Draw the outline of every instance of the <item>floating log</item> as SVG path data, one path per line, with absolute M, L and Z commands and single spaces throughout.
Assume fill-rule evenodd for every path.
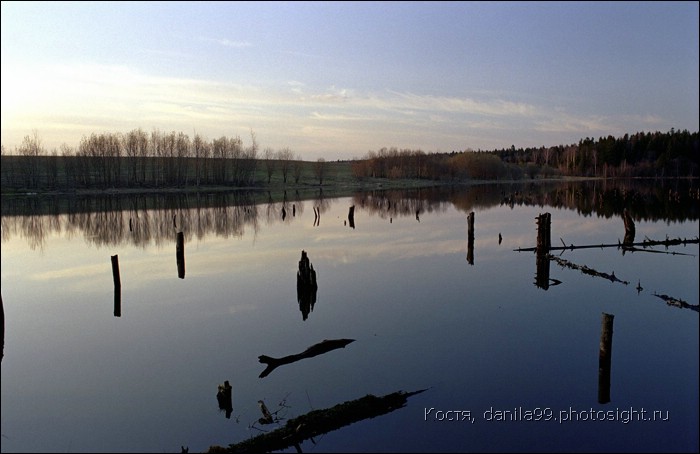
M 232 388 L 228 380 L 226 380 L 223 385 L 218 385 L 217 395 L 216 396 L 218 404 L 219 409 L 226 412 L 226 418 L 230 419 L 233 407 L 232 406 Z
M 620 249 L 631 246 L 637 246 L 648 247 L 661 245 L 665 247 L 679 245 L 696 244 L 700 244 L 700 239 L 696 238 L 692 239 L 678 239 L 654 240 L 647 240 L 624 245 L 618 241 L 618 243 L 606 243 L 576 246 L 572 244 L 567 245 L 560 239 L 565 246 L 559 247 L 550 247 L 549 251 L 558 250 L 570 250 L 592 248 L 604 248 L 615 247 Z M 519 248 L 512 250 L 518 252 L 536 252 L 538 247 L 530 247 L 528 248 Z
M 408 398 L 426 390 L 422 389 L 414 392 L 399 391 L 379 397 L 369 394 L 362 398 L 342 403 L 326 409 L 315 410 L 289 420 L 284 426 L 271 432 L 265 433 L 236 444 L 231 444 L 227 447 L 217 446 L 210 446 L 208 453 L 230 453 L 267 452 L 280 451 L 293 446 L 300 452 L 300 444 L 304 441 L 341 428 L 362 420 L 369 419 L 392 412 L 406 406 Z
M 185 278 L 185 267 L 184 244 L 184 232 L 177 232 L 176 251 L 176 259 L 178 272 L 178 276 L 181 280 Z
M 612 347 L 613 327 L 614 315 L 602 313 L 602 322 L 600 342 L 599 353 L 599 370 L 598 393 L 598 403 L 603 404 L 610 402 L 611 368 Z
M 303 359 L 317 356 L 339 348 L 343 348 L 354 341 L 354 339 L 337 339 L 333 340 L 325 340 L 308 348 L 302 353 L 290 355 L 280 358 L 275 358 L 264 355 L 259 356 L 259 363 L 267 364 L 267 368 L 259 375 L 259 378 L 264 378 L 276 368 L 282 365 L 289 364 Z

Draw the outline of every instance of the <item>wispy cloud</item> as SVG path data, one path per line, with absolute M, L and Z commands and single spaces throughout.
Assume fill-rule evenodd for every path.
M 202 38 L 200 39 L 206 42 L 211 42 L 225 47 L 238 48 L 245 48 L 253 46 L 249 41 L 234 41 L 224 38 Z

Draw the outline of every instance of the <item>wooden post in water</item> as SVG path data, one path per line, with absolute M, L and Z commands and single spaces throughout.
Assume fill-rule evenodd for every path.
M 634 243 L 634 241 L 636 230 L 634 220 L 629 212 L 626 207 L 623 211 L 623 220 L 625 229 L 625 233 L 623 241 L 623 245 L 630 245 Z
M 599 370 L 598 393 L 598 402 L 602 404 L 610 403 L 611 372 L 612 340 L 613 332 L 613 323 L 614 315 L 602 313 L 602 321 L 599 356 Z
M 349 226 L 354 229 L 355 227 L 354 218 L 354 214 L 355 206 L 353 205 L 349 207 L 348 219 L 349 225 Z
M 181 280 L 185 278 L 185 269 L 184 246 L 184 232 L 177 232 L 176 254 L 176 258 L 178 271 L 178 276 Z
M 551 213 L 545 213 L 539 215 L 536 219 L 537 227 L 537 253 L 548 253 L 551 246 Z
M 316 278 L 316 273 L 307 255 L 306 251 L 302 250 L 297 273 L 297 296 L 300 309 L 302 313 L 303 320 L 307 320 L 309 313 L 313 310 L 316 300 L 318 288 Z
M 468 214 L 467 220 L 468 222 L 468 239 L 467 260 L 470 265 L 474 265 L 474 213 L 473 211 Z
M 118 259 L 118 255 L 111 256 L 114 287 L 114 317 L 121 317 L 121 286 L 119 266 Z
M 540 288 L 547 290 L 549 286 L 550 261 L 548 255 L 551 245 L 551 216 L 548 212 L 540 215 L 536 218 L 537 230 L 536 261 L 536 270 L 535 285 Z

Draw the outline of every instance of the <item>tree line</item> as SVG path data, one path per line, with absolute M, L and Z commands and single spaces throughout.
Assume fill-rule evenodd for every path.
M 545 147 L 496 149 L 491 151 L 471 150 L 447 153 L 426 153 L 421 150 L 383 148 L 377 151 L 370 151 L 361 159 L 353 162 L 353 174 L 360 179 L 373 177 L 390 179 L 409 178 L 440 180 L 480 179 L 485 180 L 517 180 L 525 178 L 564 176 L 611 177 L 698 177 L 700 168 L 700 139 L 697 132 L 671 130 L 667 133 L 655 132 L 641 132 L 616 138 L 611 135 L 597 139 L 587 137 L 574 144 Z
M 83 137 L 76 149 L 65 145 L 48 153 L 42 144 L 37 132 L 26 136 L 19 147 L 9 154 L 2 146 L 2 187 L 18 189 L 149 188 L 222 185 L 220 186 L 247 187 L 271 182 L 274 173 L 279 174 L 283 183 L 299 183 L 304 169 L 311 169 L 318 183 L 323 185 L 327 166 L 323 157 L 309 167 L 288 147 L 278 150 L 267 148 L 260 153 L 255 134 L 251 131 L 251 143 L 246 147 L 239 136 L 217 138 L 209 141 L 196 133 L 191 137 L 181 132 L 145 131 L 139 128 L 123 134 L 106 132 Z M 488 180 L 518 180 L 526 178 L 566 176 L 610 177 L 698 177 L 700 165 L 700 141 L 697 132 L 671 130 L 666 133 L 641 132 L 617 138 L 612 136 L 582 139 L 576 144 L 531 148 L 508 148 L 489 151 L 471 150 L 447 153 L 426 153 L 419 149 L 381 148 L 351 162 L 352 176 L 360 180 L 372 178 L 462 181 L 471 179 Z
M 279 173 L 284 183 L 293 180 L 298 183 L 305 168 L 300 157 L 288 147 L 278 150 L 267 148 L 260 153 L 255 134 L 251 130 L 251 143 L 246 147 L 239 136 L 229 137 L 223 136 L 209 141 L 196 132 L 193 137 L 181 132 L 163 132 L 156 129 L 149 133 L 141 129 L 135 129 L 124 134 L 108 132 L 84 136 L 76 148 L 64 144 L 48 153 L 37 132 L 25 136 L 20 146 L 10 153 L 2 146 L 2 186 L 9 188 L 73 189 L 88 188 L 133 188 L 203 186 L 219 185 L 240 187 L 255 186 L 264 174 L 269 184 L 273 174 Z M 325 160 L 319 159 L 312 168 L 315 177 L 322 185 L 325 171 Z

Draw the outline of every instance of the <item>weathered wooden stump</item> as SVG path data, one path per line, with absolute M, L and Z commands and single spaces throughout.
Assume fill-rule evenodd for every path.
M 316 273 L 313 266 L 310 262 L 306 251 L 302 250 L 297 273 L 297 295 L 299 306 L 303 316 L 303 320 L 307 319 L 310 312 L 312 311 L 316 301 L 317 289 Z

